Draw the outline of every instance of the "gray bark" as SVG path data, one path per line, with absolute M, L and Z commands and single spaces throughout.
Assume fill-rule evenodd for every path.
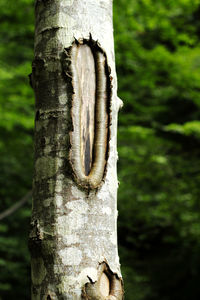
M 101 299 L 119 300 L 123 298 L 122 283 L 117 245 L 117 189 L 118 185 L 116 168 L 117 156 L 116 144 L 117 124 L 117 115 L 121 102 L 117 96 L 117 84 L 114 55 L 112 13 L 112 0 L 37 0 L 35 4 L 36 16 L 35 41 L 35 51 L 32 80 L 36 101 L 35 134 L 35 171 L 33 189 L 33 205 L 29 246 L 31 254 L 32 300 L 47 299 Z M 103 107 L 104 111 L 98 118 L 106 118 L 94 129 L 99 131 L 100 141 L 95 146 L 95 137 L 89 137 L 94 143 L 94 151 L 98 159 L 91 158 L 94 168 L 92 176 L 84 175 L 83 165 L 78 169 L 78 165 L 83 163 L 84 158 L 76 159 L 78 147 L 86 147 L 85 142 L 80 145 L 76 145 L 78 139 L 73 136 L 78 127 L 75 101 L 79 101 L 77 92 L 73 83 L 75 71 L 73 73 L 73 56 L 70 51 L 75 43 L 79 46 L 83 44 L 90 48 L 90 43 L 99 45 L 95 49 L 104 60 L 104 66 L 98 68 L 107 68 L 109 73 L 102 71 L 99 76 L 105 77 L 107 89 L 104 93 L 109 92 L 108 98 L 99 87 L 99 95 L 110 104 L 106 112 L 100 101 L 96 109 Z M 91 128 L 96 127 L 92 123 Z M 101 168 L 97 168 L 101 162 Z M 106 119 L 107 124 L 103 127 Z

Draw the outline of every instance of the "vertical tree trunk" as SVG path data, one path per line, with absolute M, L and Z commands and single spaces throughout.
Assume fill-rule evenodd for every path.
M 32 79 L 36 100 L 35 137 L 35 169 L 33 195 L 33 207 L 29 245 L 31 253 L 32 277 L 32 300 L 41 299 L 100 299 L 118 300 L 123 298 L 123 292 L 117 246 L 117 212 L 116 201 L 118 184 L 116 170 L 117 152 L 116 148 L 117 116 L 120 103 L 116 93 L 117 86 L 115 68 L 113 41 L 112 8 L 112 0 L 37 0 L 35 4 L 36 16 L 35 43 L 35 53 Z

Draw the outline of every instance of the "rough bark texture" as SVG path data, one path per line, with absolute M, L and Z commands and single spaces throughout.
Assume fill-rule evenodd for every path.
M 118 184 L 116 170 L 117 153 L 116 146 L 117 116 L 118 110 L 121 103 L 116 94 L 117 87 L 114 58 L 112 16 L 112 0 L 37 0 L 35 4 L 36 13 L 35 54 L 32 81 L 36 99 L 35 136 L 35 169 L 33 195 L 33 207 L 29 245 L 31 253 L 32 277 L 32 300 L 47 299 L 79 299 L 119 300 L 123 298 L 121 277 L 117 246 L 117 212 L 116 201 Z M 94 110 L 98 110 L 97 95 L 98 76 L 97 72 L 98 66 L 90 66 L 90 72 L 96 73 L 90 76 L 91 88 L 85 87 L 87 92 L 91 89 L 90 121 L 86 136 L 91 132 L 89 139 L 91 140 L 89 151 L 83 138 L 83 132 L 88 123 L 84 121 L 84 110 L 89 98 L 84 94 L 84 85 L 88 84 L 85 77 L 78 85 L 82 100 L 82 107 L 80 111 L 80 143 L 79 147 L 83 172 L 86 177 L 83 181 L 77 179 L 72 159 L 73 151 L 76 141 L 70 138 L 74 132 L 78 115 L 73 116 L 73 98 L 78 96 L 73 83 L 74 75 L 70 66 L 73 59 L 69 50 L 76 41 L 79 45 L 87 41 L 98 44 L 103 60 L 99 60 L 100 70 L 107 64 L 109 71 L 102 75 L 102 80 L 106 81 L 106 92 L 108 96 L 105 100 L 105 91 L 99 90 L 100 99 L 104 99 L 109 107 L 98 117 Z M 99 181 L 93 184 L 97 172 L 88 180 L 90 174 L 95 166 L 95 136 L 98 126 L 98 118 L 107 118 L 106 128 L 106 140 L 100 139 L 104 146 L 100 156 L 104 158 L 103 173 L 97 175 Z M 84 70 L 84 64 L 81 60 L 76 66 L 76 72 L 86 77 L 87 72 L 81 72 L 78 68 L 79 64 Z M 84 159 L 89 152 L 89 163 Z M 82 58 L 86 55 L 83 49 Z M 91 62 L 91 57 L 87 59 Z M 86 52 L 91 51 L 87 48 Z

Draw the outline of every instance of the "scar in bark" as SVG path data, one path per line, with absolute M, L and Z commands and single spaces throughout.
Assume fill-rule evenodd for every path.
M 103 263 L 99 265 L 98 274 L 98 279 L 95 283 L 90 280 L 90 282 L 86 283 L 82 290 L 82 298 L 85 299 L 90 300 L 88 299 L 97 300 L 123 300 L 123 284 L 121 278 L 120 278 L 115 274 L 111 271 L 107 263 Z
M 70 135 L 71 145 L 70 156 L 70 160 L 76 182 L 86 188 L 95 188 L 99 186 L 103 178 L 105 173 L 109 144 L 110 107 L 111 95 L 111 81 L 109 73 L 109 68 L 107 64 L 107 56 L 97 43 L 90 39 L 88 40 L 75 41 L 71 47 L 66 50 L 68 65 L 67 76 L 70 76 L 73 91 L 72 98 L 71 112 L 73 129 Z

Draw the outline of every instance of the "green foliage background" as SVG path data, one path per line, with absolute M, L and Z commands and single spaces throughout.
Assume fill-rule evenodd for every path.
M 119 246 L 127 300 L 200 300 L 200 200 L 200 166 L 199 162 L 200 150 L 200 0 L 115 0 L 114 8 L 115 48 L 120 97 L 124 102 L 124 107 L 119 116 L 119 127 L 118 144 L 119 156 L 118 173 L 120 182 L 119 195 Z M 0 210 L 3 211 L 15 203 L 31 189 L 33 162 L 34 97 L 26 76 L 31 72 L 31 63 L 33 56 L 34 8 L 33 0 L 0 0 L 0 132 L 1 136 L 0 147 Z M 31 206 L 30 200 L 26 205 L 11 216 L 0 222 L 0 299 L 30 299 L 30 279 L 29 256 L 27 245 Z

